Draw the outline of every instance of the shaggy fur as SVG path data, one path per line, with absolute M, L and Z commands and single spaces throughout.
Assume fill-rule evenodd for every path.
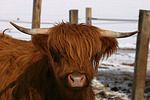
M 24 41 L 15 39 L 5 35 L 6 36 L 0 35 L 0 100 L 94 100 L 94 94 L 92 90 L 91 81 L 93 78 L 98 67 L 99 60 L 110 56 L 118 48 L 118 44 L 115 38 L 106 37 L 102 37 L 100 33 L 100 29 L 93 26 L 80 24 L 80 25 L 65 23 L 61 23 L 49 29 L 48 34 L 38 34 L 33 36 L 31 41 Z M 79 72 L 85 74 L 89 83 L 89 85 L 79 89 L 75 89 L 67 86 L 66 75 L 73 72 Z

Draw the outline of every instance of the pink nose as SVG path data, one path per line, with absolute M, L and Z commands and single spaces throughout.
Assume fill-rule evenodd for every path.
M 75 88 L 82 87 L 86 84 L 86 78 L 85 74 L 75 73 L 71 73 L 73 74 L 69 74 L 68 77 L 68 84 L 72 87 L 77 87 Z

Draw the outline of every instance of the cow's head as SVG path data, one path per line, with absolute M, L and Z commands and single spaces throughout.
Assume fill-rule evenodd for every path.
M 28 29 L 15 25 L 17 24 L 11 23 L 12 25 L 22 32 L 32 35 L 32 40 L 35 47 L 42 53 L 48 56 L 54 73 L 59 85 L 63 85 L 65 87 L 73 89 L 76 88 L 80 89 L 88 86 L 93 78 L 94 76 L 95 70 L 97 70 L 99 64 L 99 60 L 102 58 L 110 56 L 117 49 L 118 45 L 118 44 L 115 38 L 121 38 L 130 36 L 138 32 L 124 33 L 115 32 L 113 31 L 103 30 L 93 26 L 80 24 L 79 25 L 75 24 L 63 23 L 53 26 L 55 27 L 50 28 L 46 28 Z

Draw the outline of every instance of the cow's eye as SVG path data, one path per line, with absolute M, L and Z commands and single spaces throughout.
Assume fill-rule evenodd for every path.
M 59 52 L 55 52 L 52 50 L 50 50 L 51 55 L 53 59 L 53 61 L 59 63 L 62 57 L 62 56 Z

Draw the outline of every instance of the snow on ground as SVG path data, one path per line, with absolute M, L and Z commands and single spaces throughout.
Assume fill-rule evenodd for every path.
M 92 84 L 94 92 L 96 95 L 96 100 L 102 99 L 103 100 L 113 99 L 124 100 L 128 100 L 128 98 L 125 94 L 120 91 L 116 92 L 118 91 L 113 91 L 108 87 L 99 82 L 95 77 L 93 80 L 93 84 Z
M 97 76 L 98 84 L 97 84 L 98 86 L 94 85 L 96 86 L 93 88 L 99 87 L 100 89 L 101 90 L 97 89 L 97 93 L 99 93 L 97 97 L 100 96 L 104 98 L 100 100 L 108 100 L 109 98 L 115 100 L 129 100 L 131 99 L 132 91 L 134 68 L 135 51 L 133 50 L 118 50 L 117 53 L 114 54 L 109 58 L 107 60 L 101 61 L 99 68 L 99 72 Z M 145 96 L 146 100 L 149 100 L 150 98 L 150 59 L 149 60 L 148 58 L 147 70 L 146 85 L 145 92 Z M 108 94 L 108 90 L 111 90 L 111 95 L 109 96 L 105 94 Z M 95 84 L 95 79 L 93 83 Z M 150 55 L 149 54 L 149 59 L 150 57 Z M 104 90 L 103 91 L 103 92 L 100 91 Z M 105 91 L 106 89 L 107 91 Z

